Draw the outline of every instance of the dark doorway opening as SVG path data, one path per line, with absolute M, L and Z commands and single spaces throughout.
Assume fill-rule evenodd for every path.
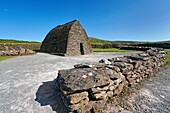
M 83 43 L 80 43 L 80 49 L 81 55 L 84 55 L 84 52 Z

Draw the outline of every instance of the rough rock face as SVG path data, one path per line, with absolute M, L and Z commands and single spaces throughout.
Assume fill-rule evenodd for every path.
M 74 56 L 79 55 L 90 54 L 92 53 L 92 49 L 90 43 L 89 44 L 89 39 L 85 31 L 81 25 L 78 20 L 74 20 L 74 21 L 69 22 L 63 25 L 60 25 L 51 30 L 47 35 L 44 40 L 41 46 L 41 51 L 46 52 L 52 54 L 67 56 Z
M 104 112 L 104 109 L 109 108 L 107 104 L 107 100 L 108 101 L 113 97 L 120 94 L 122 91 L 124 87 L 128 87 L 129 86 L 134 85 L 146 78 L 151 76 L 155 73 L 159 71 L 166 63 L 166 54 L 167 54 L 163 49 L 159 48 L 152 48 L 144 52 L 136 54 L 137 55 L 120 57 L 109 59 L 103 59 L 98 62 L 100 63 L 86 64 L 78 64 L 74 66 L 76 68 L 65 70 L 60 70 L 58 74 L 57 81 L 57 85 L 58 89 L 61 93 L 60 95 L 63 101 L 63 102 L 67 108 L 68 112 L 79 113 L 99 113 Z
M 23 48 L 20 47 L 19 49 L 15 49 L 11 47 L 5 46 L 5 50 L 1 51 L 0 52 L 0 56 L 16 56 L 29 55 L 35 54 L 35 52 L 31 50 Z

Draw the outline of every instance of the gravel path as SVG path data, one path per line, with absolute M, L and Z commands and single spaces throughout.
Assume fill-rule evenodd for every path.
M 143 87 L 139 90 L 137 95 L 132 96 L 132 100 L 133 108 L 132 106 L 133 112 L 140 113 L 170 113 L 170 66 L 163 70 L 165 71 L 160 72 L 154 77 L 150 78 L 148 81 L 144 82 L 144 83 Z
M 52 113 L 56 113 L 57 109 L 61 108 L 61 106 L 57 102 L 55 97 L 56 95 L 54 88 L 55 80 L 54 80 L 57 76 L 58 70 L 72 68 L 74 64 L 85 62 L 96 62 L 103 58 L 110 58 L 124 55 L 133 54 L 131 53 L 95 53 L 95 55 L 73 56 L 75 57 L 63 57 L 46 54 L 42 53 L 38 53 L 37 55 L 29 56 L 22 56 L 2 61 L 0 61 L 0 113 Z M 57 106 L 55 105 L 58 104 Z
M 170 113 L 170 66 L 167 66 L 164 70 L 156 74 L 156 76 L 152 77 L 144 82 L 142 82 L 142 85 L 138 86 L 140 87 L 131 91 L 130 95 L 124 95 L 119 99 L 118 106 L 111 107 L 113 108 L 106 113 L 110 113 L 149 113 Z

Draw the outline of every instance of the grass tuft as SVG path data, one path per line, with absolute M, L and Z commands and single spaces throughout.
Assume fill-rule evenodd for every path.
M 17 57 L 15 56 L 0 56 L 0 61 L 5 60 L 7 59 Z
M 167 52 L 168 53 L 167 58 L 168 65 L 170 65 L 170 49 L 165 49 Z

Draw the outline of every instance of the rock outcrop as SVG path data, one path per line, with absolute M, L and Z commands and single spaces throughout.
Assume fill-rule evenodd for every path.
M 107 101 L 111 98 L 115 96 L 120 94 L 124 88 L 125 87 L 129 87 L 136 84 L 149 77 L 154 75 L 156 73 L 166 65 L 166 56 L 167 54 L 163 49 L 159 48 L 153 48 L 141 53 L 136 53 L 138 54 L 132 56 L 116 57 L 118 58 L 104 59 L 100 60 L 99 63 L 79 64 L 75 65 L 73 69 L 64 70 L 60 70 L 58 74 L 57 81 L 57 90 L 61 91 L 60 96 L 69 113 L 70 112 L 77 113 L 101 113 L 105 110 L 107 105 Z

